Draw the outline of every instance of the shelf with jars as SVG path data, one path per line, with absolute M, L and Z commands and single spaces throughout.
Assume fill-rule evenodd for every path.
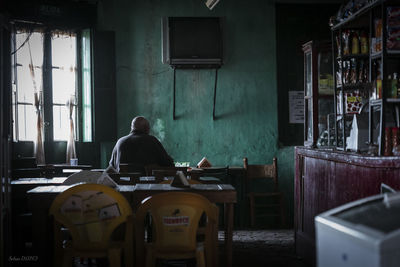
M 350 150 L 367 153 L 373 155 L 400 155 L 399 137 L 397 132 L 400 126 L 399 110 L 400 100 L 400 2 L 391 0 L 363 1 L 350 1 L 339 10 L 335 17 L 331 18 L 333 65 L 335 96 L 335 104 L 336 148 L 342 150 Z
M 314 40 L 306 43 L 302 46 L 304 54 L 304 112 L 305 116 L 304 133 L 304 145 L 310 147 L 329 147 L 334 146 L 335 139 L 334 136 L 334 113 L 333 102 L 334 86 L 332 73 L 332 50 L 330 41 L 318 41 Z

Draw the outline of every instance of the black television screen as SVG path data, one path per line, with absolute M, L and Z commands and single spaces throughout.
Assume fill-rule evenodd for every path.
M 163 62 L 168 63 L 173 66 L 192 67 L 216 67 L 221 65 L 223 52 L 222 43 L 222 30 L 221 19 L 218 17 L 169 17 L 163 19 Z

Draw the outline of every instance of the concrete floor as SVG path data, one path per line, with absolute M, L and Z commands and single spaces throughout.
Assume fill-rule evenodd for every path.
M 293 230 L 258 230 L 254 231 L 242 230 L 234 231 L 233 238 L 233 267 L 311 267 L 300 259 L 296 257 L 294 246 L 294 235 Z M 192 261 L 190 262 L 161 263 L 157 266 L 168 267 L 194 267 L 196 262 Z M 221 230 L 219 234 L 220 267 L 224 267 L 223 255 L 224 251 L 223 245 L 224 243 L 224 236 Z M 99 262 L 98 264 L 94 263 L 90 265 L 86 263 L 82 264 L 76 259 L 74 266 L 79 267 L 89 266 L 94 267 L 104 267 L 109 265 L 103 261 Z
M 294 235 L 293 230 L 269 230 L 247 231 L 234 231 L 233 240 L 233 267 L 246 267 L 250 266 L 255 267 L 262 267 L 266 266 L 271 267 L 310 267 L 303 261 L 296 257 L 294 246 Z M 223 242 L 223 232 L 219 232 L 220 245 L 222 246 Z M 222 261 L 220 267 L 224 266 Z

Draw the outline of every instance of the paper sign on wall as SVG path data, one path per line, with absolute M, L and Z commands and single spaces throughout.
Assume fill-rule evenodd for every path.
M 302 91 L 289 91 L 289 123 L 304 123 L 304 92 Z

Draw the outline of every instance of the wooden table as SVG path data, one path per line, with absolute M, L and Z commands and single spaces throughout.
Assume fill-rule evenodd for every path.
M 17 180 L 13 180 L 11 183 L 12 201 L 13 210 L 13 214 L 16 215 L 21 212 L 30 212 L 28 202 L 26 192 L 38 186 L 51 185 L 61 185 L 68 177 L 57 177 L 52 179 L 44 178 L 21 178 Z
M 15 180 L 14 180 L 10 183 L 13 185 L 23 186 L 34 185 L 38 186 L 41 185 L 56 185 L 61 184 L 68 178 L 66 177 L 57 177 L 49 179 L 50 178 L 45 178 L 39 177 L 41 178 L 22 178 Z
M 32 237 L 34 229 L 32 229 L 32 211 L 31 204 L 29 200 L 26 192 L 38 186 L 51 185 L 59 185 L 63 183 L 66 177 L 58 177 L 53 179 L 43 178 L 21 178 L 17 180 L 13 180 L 11 183 L 11 209 L 12 207 L 11 219 L 13 227 L 12 229 L 13 241 L 13 245 L 16 250 L 21 250 L 22 254 L 25 250 L 25 242 L 32 242 Z
M 177 188 L 167 184 L 138 184 L 134 185 L 121 185 L 118 189 L 127 199 L 130 202 L 134 212 L 144 198 L 158 193 L 174 191 L 191 192 L 202 195 L 214 203 L 220 203 L 224 204 L 225 228 L 225 262 L 224 266 L 232 267 L 232 245 L 234 204 L 237 200 L 236 191 L 234 187 L 228 184 L 197 184 L 193 185 L 189 188 Z M 38 257 L 38 266 L 51 266 L 52 258 L 48 255 L 53 255 L 52 250 L 52 237 L 51 239 L 52 230 L 51 221 L 49 220 L 48 211 L 54 198 L 60 193 L 72 186 L 65 186 L 61 185 L 57 186 L 39 186 L 27 192 L 31 201 L 33 216 L 33 246 L 34 252 Z
M 44 173 L 46 177 L 67 176 L 81 170 L 89 170 L 93 167 L 90 165 L 80 165 L 60 164 L 48 164 L 40 165 L 40 164 L 36 166 Z

